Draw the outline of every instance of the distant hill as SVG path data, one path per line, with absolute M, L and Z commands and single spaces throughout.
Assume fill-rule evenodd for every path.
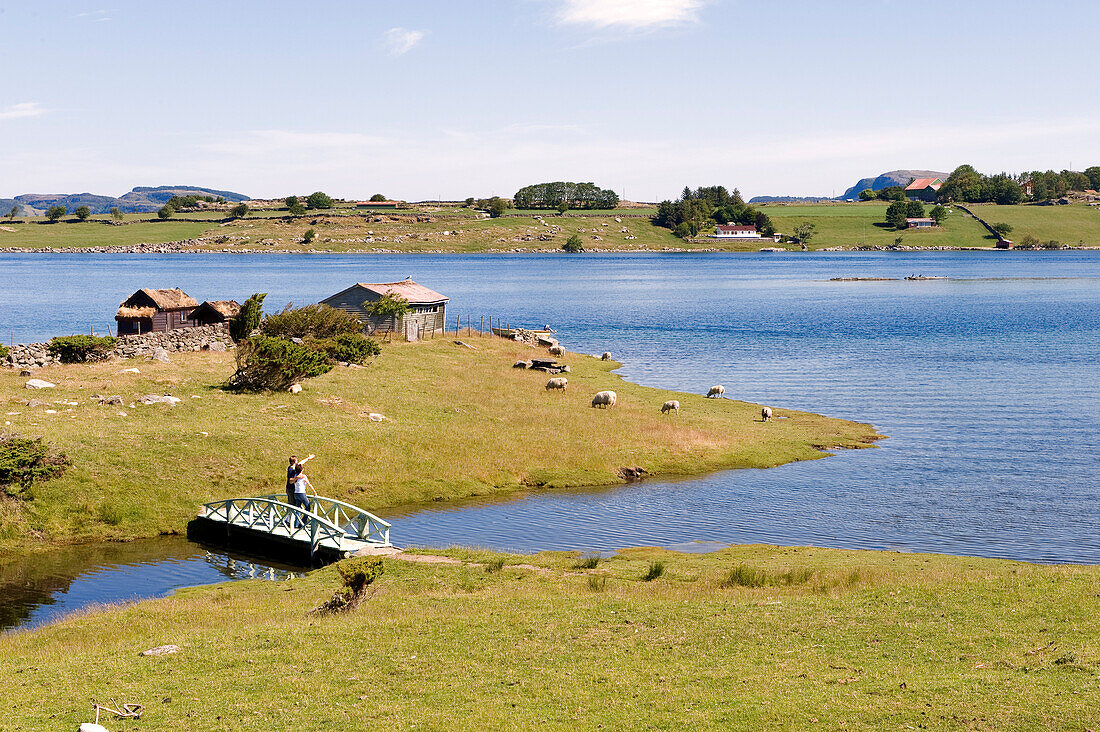
M 49 206 L 62 205 L 71 213 L 80 206 L 87 205 L 93 214 L 108 213 L 112 207 L 118 207 L 123 213 L 141 213 L 154 212 L 163 206 L 173 195 L 197 195 L 222 197 L 228 201 L 235 202 L 250 200 L 248 196 L 234 192 L 193 186 L 160 186 L 156 187 L 137 187 L 120 197 L 103 196 L 89 193 L 69 194 L 21 194 L 12 199 L 0 199 L 0 213 L 6 213 L 14 203 L 24 207 L 23 215 L 37 215 L 43 213 Z
M 911 179 L 920 178 L 938 178 L 946 180 L 950 173 L 938 171 L 912 169 L 914 170 L 896 170 L 883 173 L 876 177 L 862 179 L 843 193 L 838 199 L 858 199 L 859 193 L 864 190 L 869 188 L 876 191 L 889 187 L 898 185 L 905 186 L 909 184 Z

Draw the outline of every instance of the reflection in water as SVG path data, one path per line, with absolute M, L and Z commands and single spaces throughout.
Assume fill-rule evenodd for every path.
M 164 596 L 179 588 L 242 579 L 282 580 L 302 574 L 298 568 L 207 549 L 178 537 L 122 543 L 82 545 L 0 559 L 0 630 L 30 627 L 51 622 L 64 615 L 91 605 L 117 603 Z

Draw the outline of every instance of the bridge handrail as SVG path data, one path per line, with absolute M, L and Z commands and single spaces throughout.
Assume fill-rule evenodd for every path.
M 311 494 L 307 495 L 317 515 L 326 519 L 336 526 L 342 527 L 350 523 L 354 528 L 352 534 L 354 538 L 364 541 L 390 545 L 389 536 L 390 523 L 354 505 L 329 497 Z M 261 498 L 278 502 L 281 497 L 277 494 L 261 496 Z
M 224 499 L 204 504 L 205 517 L 223 518 L 229 524 L 240 525 L 246 528 L 255 528 L 259 525 L 269 532 L 277 526 L 286 525 L 288 538 L 308 539 L 313 549 L 322 541 L 332 539 L 337 549 L 341 548 L 345 532 L 341 527 L 322 516 L 278 500 L 278 496 L 262 496 Z M 298 517 L 301 521 L 296 521 L 291 517 Z M 244 519 L 240 523 L 234 519 Z

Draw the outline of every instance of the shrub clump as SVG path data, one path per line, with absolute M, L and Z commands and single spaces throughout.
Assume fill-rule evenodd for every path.
M 266 297 L 266 293 L 255 293 L 246 300 L 239 312 L 229 323 L 229 331 L 232 338 L 236 343 L 248 338 L 260 325 L 262 316 L 262 303 Z
M 655 580 L 664 574 L 665 567 L 662 561 L 657 560 L 650 562 L 646 570 L 641 577 L 642 580 L 647 582 Z
M 231 390 L 248 391 L 284 391 L 301 379 L 322 375 L 333 369 L 325 354 L 304 345 L 297 344 L 289 340 L 261 335 L 241 341 L 236 351 L 237 369 L 227 385 Z
M 362 364 L 370 357 L 380 355 L 381 348 L 378 342 L 359 333 L 343 333 L 334 338 L 314 341 L 305 341 L 305 345 L 325 354 L 328 360 L 333 363 L 341 362 L 355 364 Z
M 49 343 L 48 351 L 64 363 L 77 363 L 102 360 L 106 359 L 117 343 L 117 339 L 110 336 L 74 335 L 54 337 Z
M 720 584 L 725 587 L 748 587 L 753 588 L 774 585 L 799 585 L 807 583 L 814 574 L 814 569 L 807 567 L 795 567 L 782 572 L 771 573 L 761 569 L 744 564 L 738 564 L 730 570 L 726 577 Z
M 0 345 L 0 359 L 4 359 L 9 356 L 10 350 L 8 346 Z
M 33 482 L 47 480 L 60 476 L 71 463 L 68 457 L 58 451 L 53 450 L 40 438 L 28 438 L 6 433 L 0 435 L 0 484 L 7 495 L 22 496 Z
M 311 611 L 312 614 L 329 614 L 348 611 L 357 607 L 363 601 L 365 588 L 385 572 L 382 557 L 352 557 L 336 564 L 336 568 L 343 582 L 343 587 L 336 591 L 331 599 Z
M 259 327 L 264 335 L 285 338 L 300 338 L 331 339 L 343 334 L 362 334 L 362 325 L 358 319 L 345 311 L 322 304 L 314 304 L 296 308 L 289 303 L 280 313 L 271 315 L 265 318 Z

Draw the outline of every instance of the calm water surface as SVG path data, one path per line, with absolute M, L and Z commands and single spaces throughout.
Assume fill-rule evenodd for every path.
M 928 551 L 1052 562 L 1100 563 L 1100 252 L 561 255 L 325 255 L 190 256 L 0 255 L 0 333 L 25 342 L 64 332 L 105 331 L 120 300 L 141 286 L 180 287 L 199 299 L 245 298 L 253 291 L 269 292 L 269 308 L 316 301 L 355 282 L 413 278 L 451 296 L 451 314 L 499 315 L 515 323 L 552 324 L 568 348 L 594 354 L 610 349 L 625 364 L 619 373 L 641 383 L 693 392 L 722 382 L 730 397 L 870 422 L 890 438 L 879 447 L 764 471 L 733 471 L 685 481 L 657 481 L 593 491 L 537 493 L 514 500 L 393 512 L 397 544 L 473 544 L 519 551 L 574 548 L 600 551 L 630 545 L 671 545 L 698 540 Z M 911 274 L 949 277 L 934 281 L 829 282 L 832 277 L 902 277 Z

